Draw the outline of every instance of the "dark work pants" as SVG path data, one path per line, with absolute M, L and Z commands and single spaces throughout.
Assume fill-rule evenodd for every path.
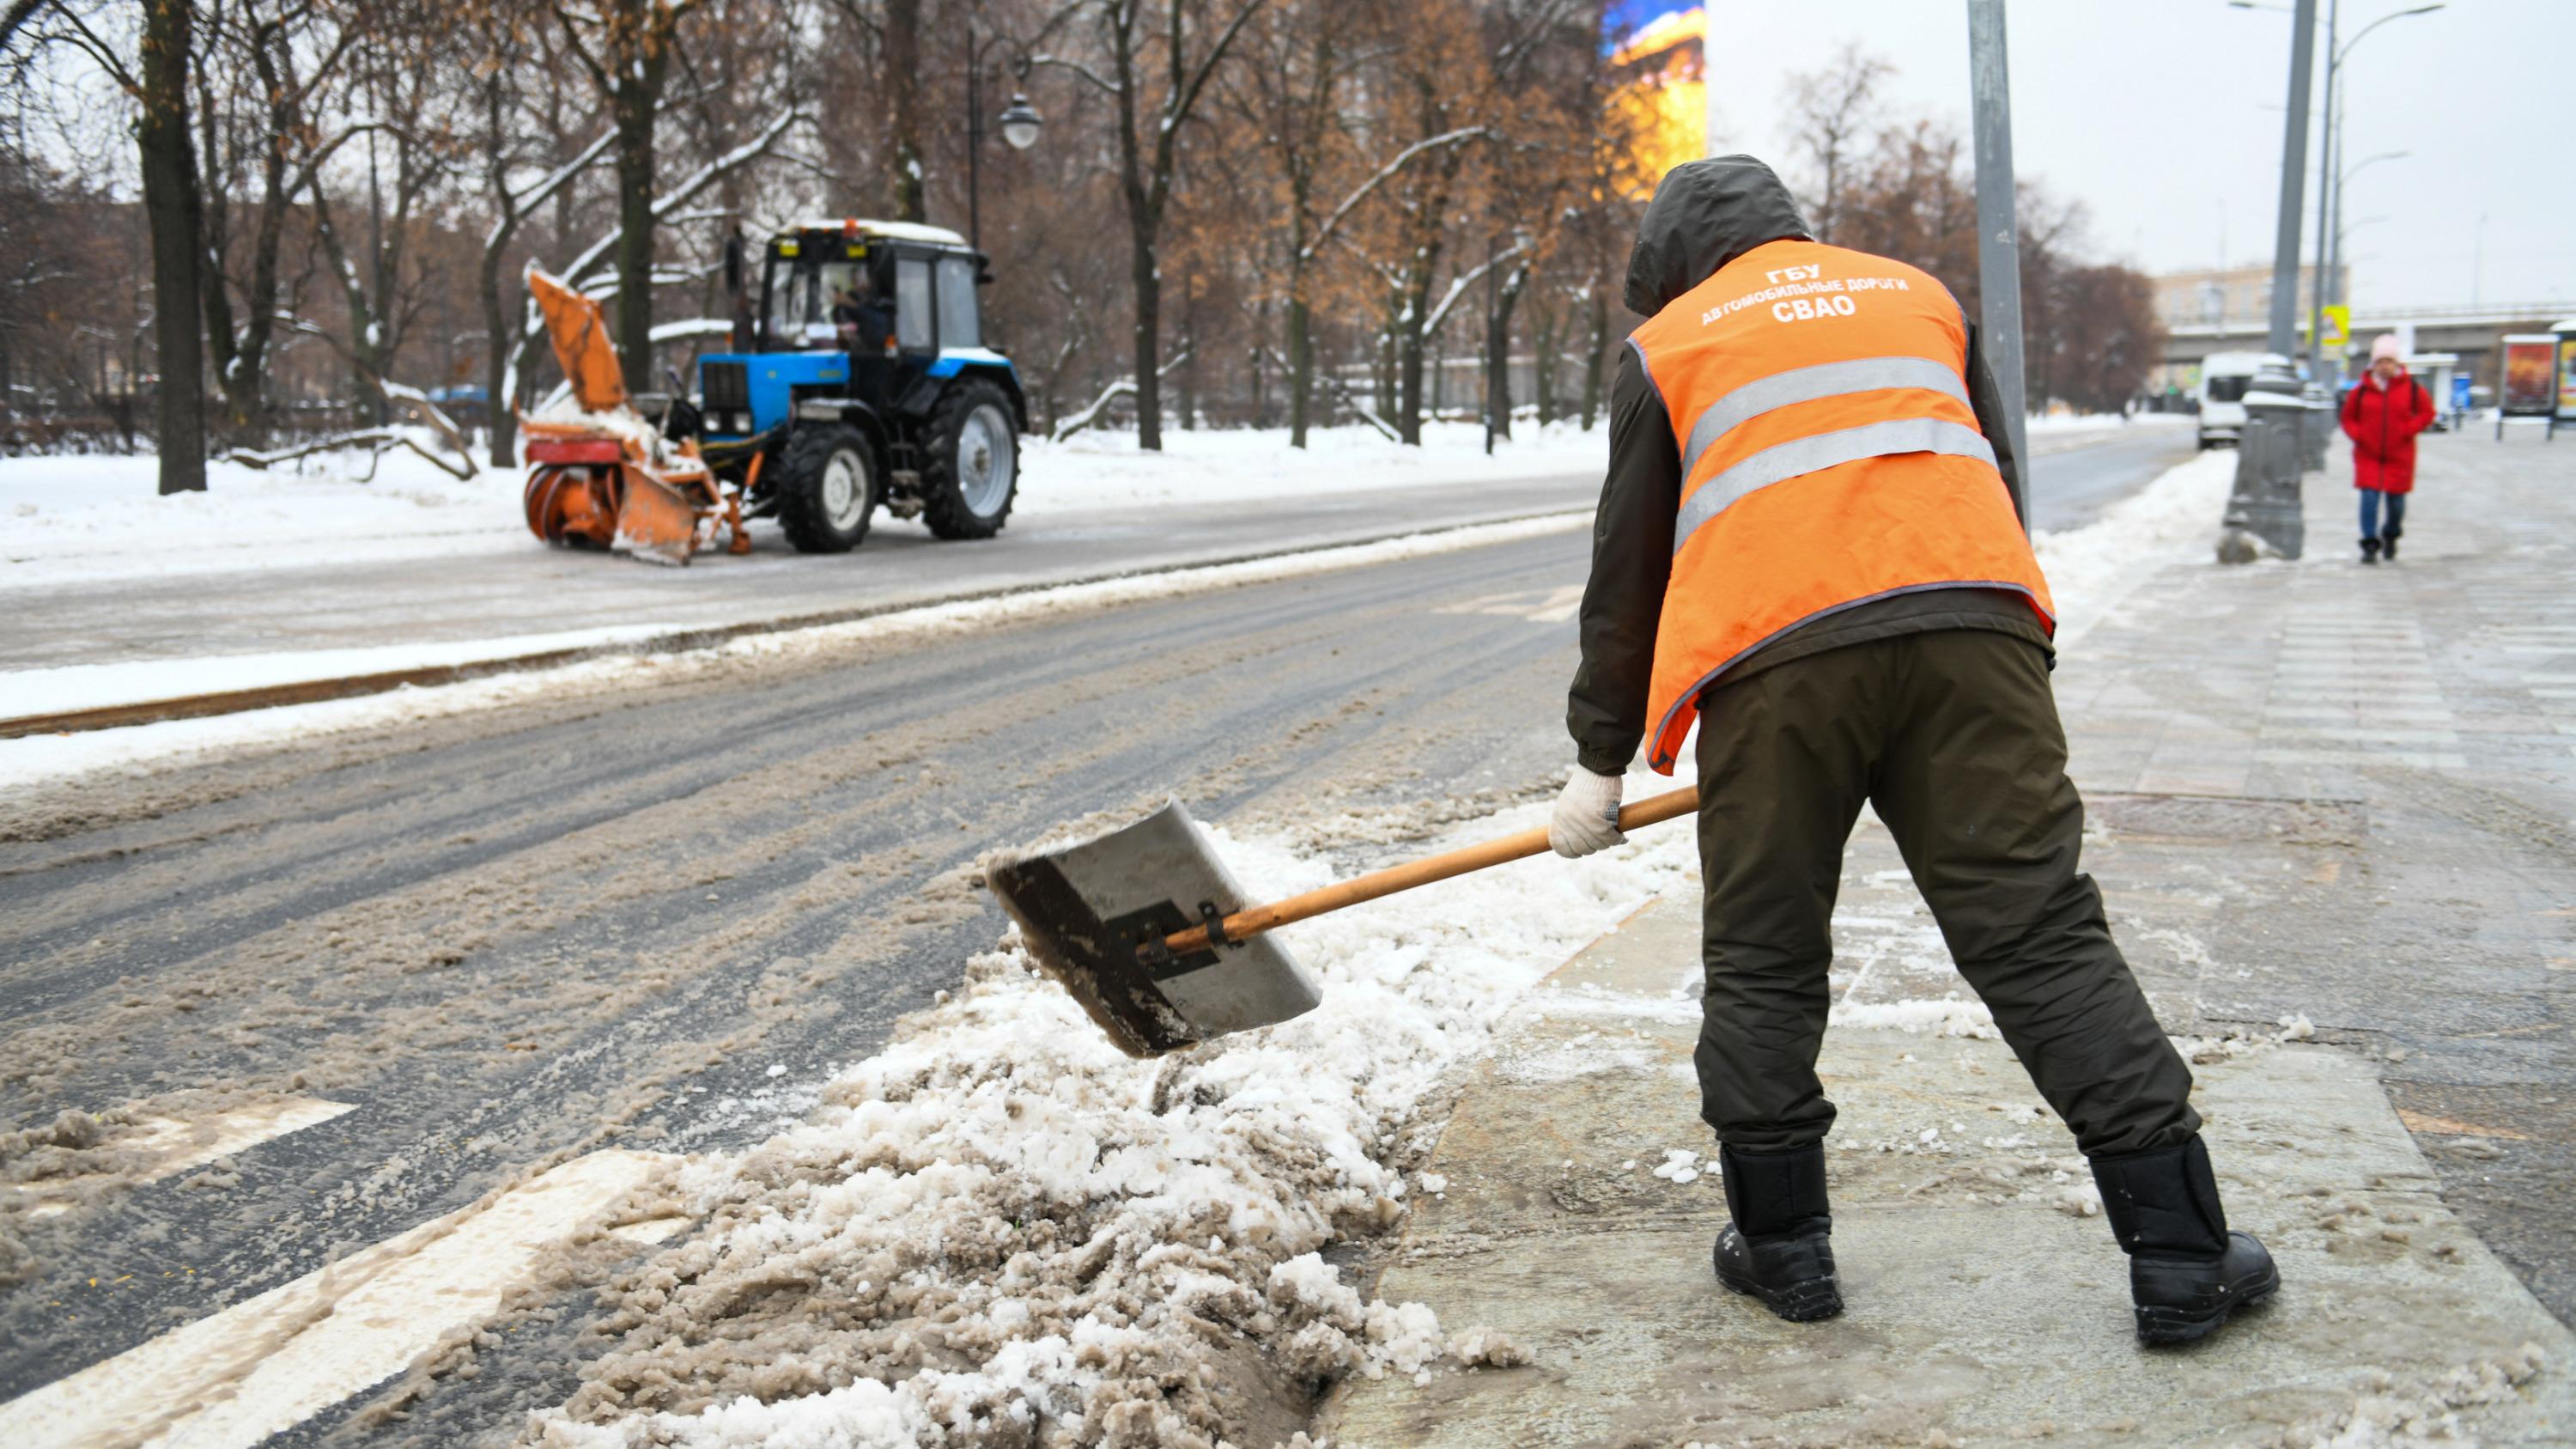
M 1848 836 L 1866 799 L 1892 834 L 1961 974 L 1990 1008 L 2001 1033 L 2088 1156 L 2178 1144 L 2198 1130 L 2188 1068 L 2166 1038 L 2109 933 L 2096 884 L 2078 869 L 2083 807 L 2070 780 L 2044 652 L 2005 632 L 1961 629 L 1901 635 L 1783 662 L 1708 692 L 1698 742 L 1703 903 L 1704 1024 L 1696 1055 L 1705 1119 L 1737 1150 L 1779 1151 L 1820 1142 L 1836 1115 L 1814 1070 L 1829 1008 L 1830 925 Z

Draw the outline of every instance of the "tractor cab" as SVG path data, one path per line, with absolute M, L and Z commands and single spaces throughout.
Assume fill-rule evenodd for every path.
M 1025 402 L 1013 364 L 984 342 L 978 291 L 986 259 L 952 231 L 922 225 L 853 219 L 803 223 L 772 235 L 754 278 L 739 247 L 728 250 L 727 280 L 736 297 L 735 351 L 700 358 L 697 377 L 705 456 L 720 472 L 743 483 L 749 516 L 775 515 L 800 550 L 837 552 L 856 545 L 879 502 L 897 517 L 921 516 L 942 538 L 988 537 L 1002 526 L 1016 489 L 1017 434 L 1025 428 Z

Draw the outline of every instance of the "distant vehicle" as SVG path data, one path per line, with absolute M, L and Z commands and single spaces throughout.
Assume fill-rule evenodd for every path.
M 2209 355 L 2202 364 L 2198 396 L 2199 405 L 2198 444 L 2204 449 L 2223 443 L 2233 445 L 2239 441 L 2248 416 L 2242 400 L 2255 373 L 2269 361 L 2286 367 L 2286 360 L 2274 354 L 2251 352 L 2220 352 Z

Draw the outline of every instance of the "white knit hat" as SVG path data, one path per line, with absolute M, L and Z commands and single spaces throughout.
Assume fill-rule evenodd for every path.
M 2382 359 L 2403 360 L 2398 337 L 2393 333 L 2383 333 L 2374 339 L 2370 352 L 2370 360 L 2374 363 Z

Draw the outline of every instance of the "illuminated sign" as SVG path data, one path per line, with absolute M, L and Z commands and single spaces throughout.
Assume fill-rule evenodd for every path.
M 1700 6 L 1677 6 L 1653 0 L 1622 0 L 1607 7 L 1603 22 L 1613 80 L 1607 104 L 1612 135 L 1623 139 L 1623 153 L 1615 160 L 1614 183 L 1624 195 L 1641 198 L 1651 193 L 1663 174 L 1677 164 L 1708 155 L 1705 65 L 1706 11 Z

